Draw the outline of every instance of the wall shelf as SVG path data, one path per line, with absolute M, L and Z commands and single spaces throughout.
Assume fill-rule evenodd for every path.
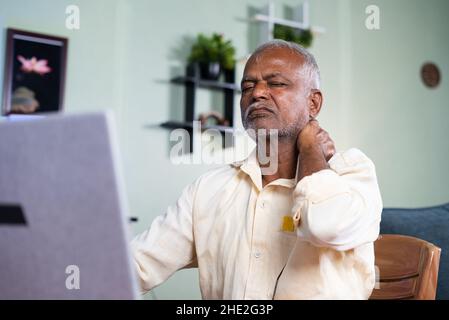
M 305 30 L 310 29 L 313 33 L 322 34 L 326 32 L 326 29 L 324 27 L 316 26 L 311 26 L 309 16 L 309 2 L 306 0 L 300 5 L 292 9 L 292 20 L 280 18 L 275 17 L 275 7 L 273 2 L 269 2 L 267 6 L 262 9 L 260 13 L 253 16 L 249 21 L 263 23 L 262 27 L 260 30 L 260 44 L 274 39 L 274 25 L 281 25 L 301 30 Z
M 199 78 L 190 76 L 180 76 L 182 77 L 177 77 L 172 79 L 171 82 L 174 83 L 181 84 L 185 84 L 190 83 L 195 84 L 199 87 L 204 88 L 215 89 L 219 90 L 226 89 L 232 90 L 240 92 L 240 90 L 239 86 L 234 83 L 221 82 L 209 80 L 203 80 Z
M 305 29 L 311 28 L 311 31 L 315 33 L 321 34 L 326 32 L 324 27 L 314 26 L 310 27 L 303 23 L 291 20 L 284 19 L 280 18 L 271 18 L 271 20 L 270 21 L 270 16 L 262 15 L 263 14 L 258 14 L 253 17 L 253 21 L 264 22 L 271 22 L 271 23 L 290 27 L 302 30 L 307 30 Z
M 161 127 L 169 129 L 186 129 L 190 136 L 190 152 L 193 152 L 193 136 L 195 133 L 193 121 L 199 120 L 195 118 L 195 96 L 197 88 L 204 88 L 212 90 L 219 90 L 223 92 L 224 96 L 224 110 L 223 117 L 230 124 L 229 126 L 217 125 L 205 125 L 201 127 L 201 131 L 209 129 L 213 129 L 218 130 L 222 135 L 224 148 L 231 146 L 225 143 L 230 140 L 228 136 L 233 134 L 234 130 L 234 102 L 235 94 L 240 92 L 240 87 L 235 84 L 235 70 L 223 70 L 223 80 L 205 80 L 200 77 L 199 66 L 196 64 L 191 64 L 186 67 L 186 75 L 173 78 L 171 82 L 175 84 L 180 84 L 185 86 L 184 106 L 184 121 L 168 121 L 160 124 Z
M 170 129 L 176 129 L 180 128 L 188 130 L 192 130 L 193 128 L 193 122 L 173 121 L 168 121 L 163 123 L 159 126 Z M 234 128 L 229 126 L 211 125 L 200 126 L 202 130 L 214 129 L 219 131 L 222 133 L 234 133 Z

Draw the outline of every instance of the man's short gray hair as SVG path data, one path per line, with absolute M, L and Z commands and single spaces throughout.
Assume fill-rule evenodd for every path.
M 251 57 L 255 57 L 264 51 L 268 49 L 279 48 L 285 48 L 289 49 L 303 57 L 304 61 L 301 72 L 304 77 L 309 79 L 310 89 L 320 89 L 320 74 L 318 66 L 315 59 L 313 55 L 300 45 L 295 43 L 279 39 L 275 39 L 262 44 L 254 51 Z

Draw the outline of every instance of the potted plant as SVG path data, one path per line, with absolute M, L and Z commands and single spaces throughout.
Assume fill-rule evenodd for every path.
M 274 29 L 274 38 L 294 42 L 301 45 L 306 48 L 311 47 L 313 40 L 313 34 L 310 29 L 299 29 L 283 25 L 275 24 Z
M 201 76 L 204 79 L 217 80 L 220 74 L 222 69 L 233 70 L 235 65 L 235 49 L 230 40 L 225 40 L 223 34 L 213 33 L 210 37 L 200 33 L 197 38 L 191 49 L 190 55 L 188 59 L 190 63 L 198 63 Z

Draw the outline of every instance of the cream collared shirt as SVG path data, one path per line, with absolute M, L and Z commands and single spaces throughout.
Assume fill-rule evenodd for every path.
M 345 152 L 335 154 L 329 162 L 330 168 L 305 177 L 296 184 L 296 179 L 278 179 L 263 187 L 261 173 L 255 151 L 244 161 L 209 171 L 185 188 L 176 204 L 168 208 L 166 214 L 156 218 L 149 229 L 135 238 L 131 244 L 133 255 L 143 291 L 150 290 L 160 284 L 176 271 L 183 268 L 197 266 L 199 271 L 200 287 L 203 299 L 368 299 L 374 285 L 375 275 L 373 242 L 378 238 L 382 204 L 373 163 L 359 150 L 351 149 Z M 285 228 L 285 220 L 293 222 L 293 228 Z

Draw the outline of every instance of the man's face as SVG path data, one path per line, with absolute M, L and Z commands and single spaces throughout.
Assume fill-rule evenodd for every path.
M 271 48 L 263 51 L 259 54 L 250 58 L 246 65 L 241 83 L 242 93 L 240 104 L 241 108 L 242 121 L 245 129 L 278 129 L 280 137 L 296 138 L 301 129 L 306 125 L 309 119 L 308 102 L 306 89 L 307 79 L 302 79 L 301 72 L 303 60 L 301 56 L 286 48 Z

